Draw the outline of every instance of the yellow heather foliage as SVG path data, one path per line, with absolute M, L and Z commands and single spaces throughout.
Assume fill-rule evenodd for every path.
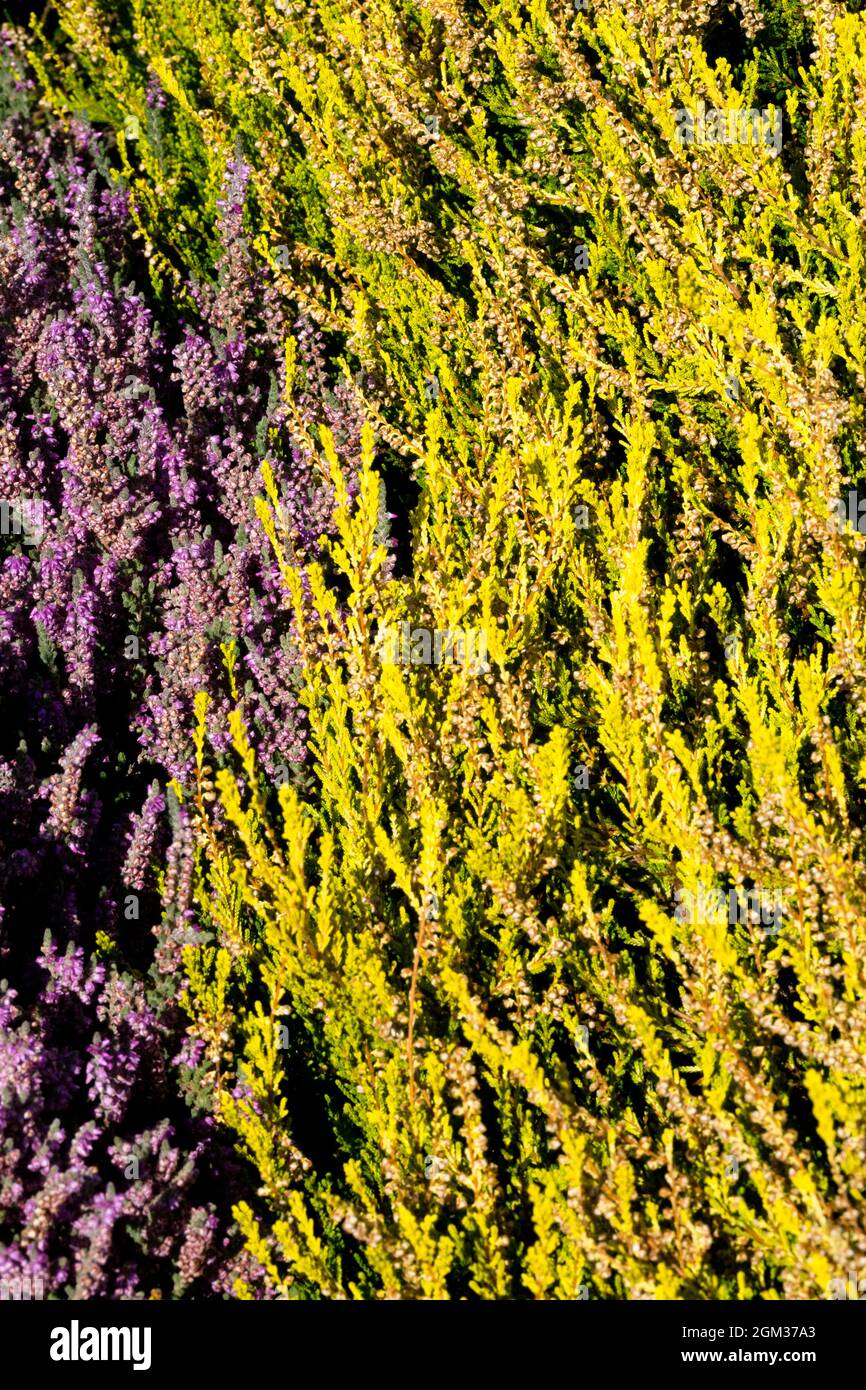
M 378 486 L 369 436 L 354 502 L 335 471 L 338 534 L 330 550 L 343 605 L 323 603 L 324 573 L 288 585 L 303 662 L 316 797 L 263 784 L 239 714 L 231 721 L 239 768 L 216 773 L 224 817 L 215 822 L 202 800 L 201 837 L 211 850 L 200 905 L 219 927 L 243 898 L 243 945 L 232 949 L 235 1021 L 228 1043 L 214 1022 L 225 1017 L 224 949 L 191 950 L 189 1007 L 219 1074 L 219 1109 L 261 1175 L 260 1212 L 243 1214 L 252 1253 L 264 1251 L 281 1288 L 331 1297 L 812 1297 L 861 1250 L 863 1177 L 862 919 L 854 856 L 838 833 L 846 799 L 841 757 L 819 714 L 827 689 L 814 658 L 782 683 L 748 675 L 738 657 L 703 726 L 670 719 L 680 653 L 670 589 L 658 624 L 642 524 L 655 436 L 645 416 L 624 416 L 625 474 L 599 503 L 595 544 L 549 513 L 573 514 L 585 465 L 583 413 L 561 420 L 545 401 L 545 437 L 509 386 L 523 447 L 491 449 L 483 486 L 496 501 L 472 548 L 439 549 L 436 514 L 456 516 L 478 482 L 471 467 L 446 458 L 433 413 L 424 457 L 425 493 L 416 518 L 415 578 L 383 579 L 386 552 L 376 539 Z M 412 660 L 419 632 L 485 629 L 485 659 Z M 713 763 L 734 736 L 740 741 L 741 825 L 735 834 L 719 810 Z M 805 794 L 797 773 L 798 719 L 817 732 L 827 777 Z M 542 728 L 537 716 L 540 671 L 559 675 L 561 721 Z M 552 616 L 594 603 L 592 628 L 551 637 Z M 410 648 L 388 661 L 381 631 L 412 632 Z M 524 478 L 540 456 L 551 487 L 531 491 Z M 316 1116 L 292 1109 L 295 1086 L 315 1097 Z M 262 508 L 269 533 L 280 544 L 279 517 Z M 759 609 L 743 645 L 758 641 Z

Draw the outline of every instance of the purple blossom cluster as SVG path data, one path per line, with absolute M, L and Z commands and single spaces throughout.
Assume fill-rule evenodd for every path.
M 0 981 L 0 1232 L 15 1228 L 15 1240 L 0 1244 L 0 1287 L 38 1290 L 43 1297 L 127 1298 L 204 1293 L 229 1295 L 234 1279 L 257 1277 L 249 1258 L 238 1252 L 208 1193 L 205 1160 L 219 1159 L 223 1180 L 240 1181 L 219 1146 L 210 1116 L 170 1118 L 178 1109 L 173 1059 L 142 983 L 85 958 L 84 949 L 70 945 L 63 955 L 48 935 L 35 965 L 43 984 L 23 1015 L 17 990 Z M 144 1118 L 159 1103 L 168 1113 L 155 1123 Z
M 305 424 L 329 423 L 351 481 L 359 458 L 361 417 L 348 384 L 329 384 L 321 335 L 307 322 L 293 323 L 247 245 L 243 226 L 248 170 L 240 160 L 229 167 L 220 205 L 221 256 L 216 280 L 159 305 L 145 289 L 148 269 L 131 223 L 128 192 L 112 178 L 104 136 L 77 120 L 65 131 L 40 119 L 13 36 L 0 35 L 0 470 L 0 1038 L 0 1277 L 39 1277 L 50 1290 L 75 1297 L 176 1295 L 189 1289 L 224 1296 L 238 1272 L 255 1279 L 209 1193 L 225 1197 L 237 1175 L 212 1130 L 175 998 L 181 946 L 197 928 L 189 908 L 194 848 L 187 815 L 168 784 L 190 779 L 192 703 L 200 688 L 211 694 L 210 736 L 219 757 L 230 699 L 225 651 L 233 643 L 244 711 L 268 774 L 298 774 L 305 756 L 304 725 L 296 694 L 291 630 L 278 569 L 253 511 L 265 457 L 273 469 L 298 558 L 312 554 L 331 527 L 332 490 L 286 403 L 285 342 L 294 333 L 301 381 L 293 405 Z M 22 514 L 39 517 L 39 528 L 14 524 Z

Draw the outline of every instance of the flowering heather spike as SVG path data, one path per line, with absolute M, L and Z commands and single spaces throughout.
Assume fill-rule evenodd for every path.
M 242 230 L 248 170 L 241 162 L 230 167 L 220 208 L 217 284 L 192 286 L 185 320 L 159 313 L 146 293 L 124 189 L 106 176 L 102 136 L 77 120 L 68 134 L 39 120 L 17 42 L 5 31 L 0 48 L 0 496 L 14 501 L 13 518 L 39 500 L 39 528 L 9 525 L 0 537 L 0 902 L 0 962 L 6 1023 L 0 1046 L 0 1144 L 6 1154 L 0 1206 L 0 1275 L 28 1269 L 77 1297 L 142 1295 L 150 1289 L 226 1293 L 241 1268 L 257 1288 L 256 1262 L 239 1253 L 228 1208 L 211 1200 L 239 1171 L 206 1118 L 192 1119 L 183 1096 L 200 1112 L 208 1094 L 184 1049 L 176 979 L 184 947 L 200 933 L 191 909 L 194 849 L 186 806 L 167 823 L 167 781 L 189 783 L 193 773 L 192 710 L 197 691 L 210 693 L 213 751 L 229 746 L 222 730 L 233 700 L 221 646 L 235 644 L 240 697 L 266 768 L 300 767 L 306 755 L 304 718 L 297 698 L 292 626 L 277 563 L 254 514 L 264 456 L 279 487 L 286 533 L 300 557 L 314 558 L 332 525 L 333 487 L 322 479 L 303 431 L 321 421 L 340 431 L 343 465 L 353 475 L 360 438 L 359 414 L 348 391 L 317 407 L 311 385 L 299 433 L 276 382 L 284 365 L 288 320 L 252 259 Z M 319 389 L 321 356 L 299 343 L 298 366 Z M 156 868 L 167 849 L 163 914 Z M 165 99 L 152 83 L 149 104 L 156 115 Z M 38 954 L 43 923 L 54 937 Z
M 0 1207 L 0 1279 L 24 1276 L 41 1280 L 46 1296 L 124 1298 L 149 1296 L 153 1290 L 224 1293 L 235 1276 L 257 1277 L 249 1260 L 224 1249 L 225 1224 L 208 1198 L 217 1161 L 227 1182 L 237 1182 L 237 1172 L 214 1142 L 211 1121 L 180 1116 L 176 1126 L 165 1118 L 144 1130 L 137 1129 L 142 1100 L 179 1112 L 166 1063 L 164 1030 L 146 1001 L 143 986 L 97 965 L 86 970 L 81 947 L 60 955 L 54 942 L 46 942 L 39 960 L 44 985 L 24 1014 L 17 991 L 0 981 L 0 1132 L 5 1151 Z

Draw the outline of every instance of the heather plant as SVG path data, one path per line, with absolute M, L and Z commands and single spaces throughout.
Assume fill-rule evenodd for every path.
M 421 579 L 376 583 L 384 552 L 376 546 L 372 433 L 358 504 L 339 497 L 339 557 L 351 592 L 343 622 L 316 566 L 308 570 L 309 600 L 296 568 L 282 564 L 302 643 L 318 794 L 311 804 L 287 786 L 273 817 L 239 710 L 231 719 L 240 775 L 210 772 L 205 759 L 206 696 L 199 701 L 198 812 L 207 855 L 198 895 L 216 942 L 189 948 L 189 1003 L 219 1097 L 218 1113 L 260 1169 L 259 1201 L 240 1203 L 236 1214 L 275 1291 L 297 1297 L 821 1297 L 862 1260 L 861 893 L 855 846 L 839 833 L 840 804 L 829 778 L 802 788 L 786 768 L 783 725 L 769 714 L 738 656 L 732 678 L 715 682 L 719 721 L 661 717 L 683 655 L 669 619 L 647 612 L 646 543 L 639 530 L 654 442 L 647 420 L 628 421 L 626 481 L 595 497 L 596 544 L 583 550 L 571 517 L 585 444 L 575 391 L 569 414 L 543 437 L 520 404 L 516 380 L 510 398 L 522 453 L 499 450 L 489 470 L 490 514 L 469 555 L 448 544 L 467 481 L 432 430 L 416 552 Z M 425 608 L 438 627 L 476 616 L 488 635 L 488 670 L 382 661 L 375 632 Z M 537 717 L 537 669 L 563 670 L 576 672 L 569 719 L 543 731 Z M 577 652 L 574 632 L 548 632 L 551 605 L 576 582 L 595 623 Z M 732 746 L 740 748 L 740 804 L 713 806 L 721 720 Z M 798 662 L 795 680 L 804 711 L 816 708 L 817 663 Z M 734 882 L 736 913 L 718 912 L 710 886 Z M 218 792 L 228 825 L 217 830 L 207 811 Z M 263 504 L 262 517 L 283 560 L 278 524 Z M 814 751 L 833 759 L 834 734 L 824 731 Z
M 285 316 L 249 255 L 242 228 L 246 167 L 230 166 L 219 205 L 222 253 L 214 285 L 190 285 L 185 315 L 160 319 L 132 278 L 146 279 L 145 263 L 135 247 L 125 188 L 112 177 L 104 138 L 77 120 L 67 131 L 44 121 L 17 37 L 4 34 L 0 147 L 0 494 L 5 498 L 0 553 L 2 743 L 0 747 L 0 961 L 5 993 L 0 1270 L 75 1297 L 229 1289 L 233 1269 L 256 1270 L 237 1256 L 227 1211 L 212 1200 L 236 1183 L 239 1168 L 199 1113 L 208 1107 L 175 1000 L 181 943 L 195 927 L 188 908 L 194 853 L 185 813 L 169 783 L 182 785 L 192 766 L 192 702 L 202 687 L 214 698 L 216 746 L 230 690 L 219 644 L 237 651 L 233 675 L 272 776 L 302 777 L 305 732 L 296 701 L 290 621 L 280 613 L 278 568 L 254 519 L 253 496 L 261 458 L 268 457 L 281 489 L 280 506 L 298 556 L 311 555 L 329 525 L 330 489 L 301 434 L 289 435 L 283 401 L 288 370 L 302 377 L 298 429 L 319 396 L 351 475 L 360 429 L 348 386 L 329 387 L 318 333 L 297 323 L 298 367 L 285 359 Z M 142 1176 L 119 1192 L 116 1169 L 140 1153 Z M 46 926 L 64 954 L 62 968 L 39 946 Z
M 204 849 L 197 899 L 216 940 L 189 948 L 189 1003 L 219 1097 L 218 1112 L 258 1167 L 263 1187 L 237 1214 L 274 1288 L 308 1296 L 819 1297 L 864 1260 L 863 881 L 863 597 L 859 531 L 839 527 L 836 499 L 862 477 L 862 158 L 854 129 L 866 34 L 860 15 L 816 6 L 809 63 L 786 95 L 781 149 L 749 139 L 678 140 L 677 112 L 761 110 L 760 63 L 712 62 L 685 24 L 601 3 L 566 36 L 546 9 L 526 21 L 510 6 L 481 17 L 424 8 L 427 43 L 409 42 L 406 18 L 383 6 L 319 16 L 327 46 L 315 25 L 243 28 L 231 58 L 266 84 L 270 43 L 299 100 L 291 115 L 335 230 L 335 257 L 298 256 L 343 278 L 354 312 L 341 320 L 349 348 L 378 381 L 370 420 L 412 460 L 423 489 L 413 526 L 413 575 L 381 582 L 373 430 L 354 504 L 332 453 L 342 587 L 288 553 L 271 476 L 259 515 L 275 546 L 300 643 L 316 789 L 281 788 L 275 817 L 240 710 L 230 716 L 239 772 L 210 768 L 207 697 L 199 700 L 198 787 L 190 812 Z M 488 671 L 453 663 L 382 661 L 378 633 L 399 624 L 486 632 Z M 503 159 L 470 98 L 495 51 L 500 120 L 521 130 L 516 155 Z M 450 235 L 434 245 L 418 189 L 419 147 L 453 189 L 436 203 Z M 556 261 L 557 208 L 575 214 L 585 258 Z M 438 123 L 424 125 L 423 70 L 439 67 Z M 265 218 L 279 200 L 263 160 L 256 189 Z M 365 55 L 344 81 L 341 45 Z M 774 902 L 771 925 L 748 904 Z
M 42 82 L 58 110 L 88 108 L 115 127 L 138 204 L 157 283 L 178 283 L 187 265 L 201 272 L 213 259 L 216 201 L 225 165 L 239 144 L 250 165 L 256 246 L 277 270 L 286 297 L 341 334 L 352 357 L 373 373 L 379 389 L 367 407 L 384 413 L 379 428 L 416 425 L 433 382 L 446 407 L 478 409 L 472 327 L 489 333 L 515 364 L 570 373 L 585 369 L 575 344 L 565 354 L 549 341 L 555 323 L 583 337 L 583 305 L 574 296 L 576 254 L 598 242 L 589 284 L 605 283 L 617 260 L 605 208 L 580 194 L 595 185 L 604 151 L 598 124 L 648 139 L 657 158 L 668 136 L 655 111 L 677 106 L 677 87 L 690 82 L 692 42 L 729 52 L 719 66 L 745 94 L 760 87 L 766 100 L 783 97 L 832 7 L 803 7 L 797 0 L 645 6 L 602 0 L 591 5 L 545 4 L 526 15 L 517 3 L 488 8 L 373 2 L 350 6 L 244 0 L 240 5 L 142 4 L 127 8 L 61 0 L 51 43 L 37 24 Z M 653 178 L 653 159 L 641 155 L 644 180 Z
M 261 458 L 271 459 L 298 556 L 310 555 L 329 525 L 330 491 L 318 461 L 300 434 L 290 438 L 286 426 L 286 326 L 271 289 L 250 261 L 241 226 L 246 168 L 231 166 L 220 207 L 224 252 L 215 286 L 191 286 L 200 313 L 164 331 L 122 268 L 137 269 L 122 187 L 106 182 L 100 136 L 76 123 L 69 138 L 35 126 L 26 107 L 28 81 L 7 62 L 6 83 L 14 81 L 25 106 L 4 123 L 3 446 L 1 491 L 12 509 L 38 495 L 42 533 L 36 546 L 19 526 L 3 536 L 5 741 L 20 756 L 6 774 L 9 794 L 36 803 L 47 800 L 55 840 L 80 860 L 96 813 L 93 790 L 77 797 L 84 767 L 105 741 L 104 721 L 121 740 L 126 773 L 116 784 L 111 839 L 129 835 L 126 882 L 139 890 L 164 803 L 149 782 L 153 773 L 182 779 L 191 767 L 191 698 L 204 684 L 224 713 L 228 688 L 219 643 L 237 643 L 239 679 L 270 770 L 303 762 L 303 727 L 294 695 L 289 624 L 280 618 L 278 570 L 256 525 L 252 501 Z M 359 446 L 359 418 L 348 387 L 329 388 L 319 333 L 302 322 L 297 327 L 298 373 L 303 377 L 299 429 L 319 396 L 350 470 Z M 120 905 L 116 899 L 105 904 L 106 923 Z
M 0 1245 L 0 1280 L 6 1287 L 39 1290 L 41 1298 L 132 1298 L 227 1293 L 240 1273 L 256 1282 L 255 1263 L 238 1251 L 223 1212 L 216 1211 L 209 1173 L 216 1162 L 229 1189 L 243 1193 L 240 1168 L 213 1135 L 213 1119 L 204 1115 L 193 1125 L 181 1118 L 181 1136 L 168 1116 L 179 1111 L 179 1080 L 165 1030 L 146 998 L 144 984 L 92 960 L 86 967 L 83 948 L 70 945 L 62 955 L 48 933 L 36 963 L 44 983 L 23 1014 L 18 991 L 0 983 L 0 1133 L 2 1137 L 2 1185 L 0 1189 L 0 1232 L 13 1223 L 15 1240 Z M 143 1116 L 162 1106 L 165 1117 L 142 1128 Z M 186 1071 L 195 1059 L 187 1048 Z
M 864 612 L 859 497 L 863 484 L 863 88 L 866 24 L 854 6 L 820 3 L 514 5 L 370 3 L 104 6 L 60 0 L 60 33 L 40 36 L 40 79 L 58 114 L 82 105 L 116 129 L 158 289 L 214 262 L 219 188 L 238 149 L 250 171 L 250 230 L 294 316 L 305 309 L 362 378 L 367 423 L 358 489 L 321 414 L 305 427 L 336 488 L 335 538 L 325 557 L 298 556 L 270 463 L 258 511 L 283 583 L 309 731 L 310 781 L 277 789 L 238 687 L 227 719 L 236 764 L 223 768 L 225 698 L 201 689 L 193 785 L 175 791 L 195 919 L 211 937 L 186 946 L 187 1005 L 217 1114 L 259 1176 L 235 1213 L 272 1291 L 306 1297 L 821 1297 L 864 1263 Z M 419 485 L 409 575 L 386 571 L 380 483 L 392 448 Z M 400 629 L 485 633 L 486 666 L 383 658 L 382 635 Z

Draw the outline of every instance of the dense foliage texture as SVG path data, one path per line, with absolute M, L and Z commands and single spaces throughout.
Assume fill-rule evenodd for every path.
M 29 55 L 56 122 L 80 113 L 112 131 L 157 304 L 217 315 L 212 371 L 211 424 L 178 426 L 199 505 L 246 529 L 268 630 L 291 641 L 291 704 L 276 707 L 267 686 L 278 652 L 260 648 L 252 695 L 237 675 L 244 620 L 178 659 L 177 756 L 161 746 L 177 831 L 162 889 L 168 917 L 181 915 L 187 1041 L 211 1121 L 235 1141 L 243 1190 L 232 1207 L 252 1264 L 232 1276 L 235 1297 L 817 1298 L 866 1262 L 866 863 L 866 602 L 860 510 L 866 370 L 866 18 L 853 3 L 594 0 L 585 5 L 474 0 L 59 1 L 55 28 L 34 24 Z M 245 406 L 223 303 L 241 232 L 245 228 L 268 284 L 261 331 L 281 362 L 262 441 L 285 431 L 297 451 L 252 447 L 236 465 L 225 422 Z M 304 775 L 283 776 L 285 715 L 308 749 Z M 59 775 L 80 778 L 96 723 L 89 718 Z M 398 565 L 389 542 L 385 498 L 412 526 Z M 294 469 L 305 468 L 325 502 L 286 499 Z M 173 574 L 154 575 L 155 612 L 171 610 Z M 184 326 L 175 370 L 206 355 Z M 326 365 L 345 382 L 337 406 L 325 396 Z M 318 324 L 321 366 L 311 378 L 311 324 Z
M 3 70 L 5 116 L 0 133 L 0 493 L 5 503 L 0 558 L 3 726 L 0 753 L 0 969 L 3 985 L 0 1277 L 25 1278 L 84 1297 L 231 1285 L 224 1236 L 232 1214 L 209 1199 L 231 1189 L 236 1164 L 213 1137 L 213 1120 L 190 1115 L 182 1094 L 196 1069 L 175 997 L 183 944 L 196 929 L 191 910 L 195 849 L 189 821 L 170 783 L 188 777 L 193 764 L 192 709 L 196 691 L 207 688 L 215 700 L 214 742 L 218 747 L 234 687 L 274 774 L 299 777 L 305 754 L 288 620 L 280 617 L 279 569 L 255 520 L 252 500 L 262 456 L 270 456 L 301 555 L 328 529 L 331 501 L 302 440 L 289 437 L 281 394 L 286 326 L 266 274 L 253 266 L 241 230 L 246 166 L 231 165 L 219 210 L 222 250 L 215 288 L 190 287 L 198 313 L 164 328 L 131 278 L 137 262 L 124 190 L 109 177 L 101 137 L 76 122 L 67 136 L 34 121 L 34 95 L 13 36 L 7 34 Z M 345 387 L 322 408 L 342 433 L 344 460 L 351 474 L 359 428 Z M 327 389 L 317 334 L 300 326 L 311 391 Z M 130 1238 L 147 1258 L 130 1260 Z

